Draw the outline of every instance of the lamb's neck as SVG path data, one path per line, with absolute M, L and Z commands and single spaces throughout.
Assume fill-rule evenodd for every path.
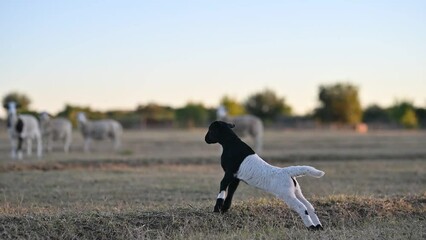
M 8 124 L 7 122 L 8 127 L 14 126 L 18 120 L 18 118 L 17 114 L 8 114 L 7 118 Z
M 242 142 L 241 141 L 237 136 L 231 136 L 231 137 L 224 139 L 223 140 L 219 142 L 222 146 L 224 148 L 233 148 L 238 142 Z

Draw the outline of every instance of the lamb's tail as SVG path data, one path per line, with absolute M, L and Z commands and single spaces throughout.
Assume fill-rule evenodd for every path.
M 288 172 L 291 177 L 295 177 L 308 175 L 314 177 L 318 178 L 322 177 L 325 173 L 322 171 L 318 170 L 313 167 L 309 166 L 293 166 L 285 168 Z

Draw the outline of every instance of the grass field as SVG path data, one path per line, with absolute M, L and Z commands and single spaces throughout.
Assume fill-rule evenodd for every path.
M 213 214 L 212 210 L 223 173 L 219 163 L 220 147 L 207 144 L 203 141 L 205 130 L 149 130 L 125 133 L 121 151 L 114 153 L 109 142 L 95 142 L 92 153 L 82 153 L 82 138 L 75 132 L 71 154 L 61 153 L 59 145 L 56 152 L 48 154 L 41 160 L 30 158 L 20 161 L 9 160 L 9 142 L 4 131 L 0 135 L 0 239 L 220 239 L 426 239 L 426 132 L 404 131 L 375 132 L 360 134 L 351 132 L 301 131 L 266 131 L 265 136 L 265 149 L 261 155 L 267 161 L 277 166 L 310 165 L 325 171 L 326 175 L 320 179 L 307 177 L 298 178 L 305 195 L 314 204 L 326 230 L 320 232 L 310 232 L 306 230 L 298 216 L 285 205 L 271 195 L 243 184 L 237 190 L 233 207 L 228 214 Z

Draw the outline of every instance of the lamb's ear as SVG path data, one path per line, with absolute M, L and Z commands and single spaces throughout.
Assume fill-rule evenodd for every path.
M 228 127 L 230 128 L 234 128 L 235 126 L 236 125 L 232 123 L 228 123 Z

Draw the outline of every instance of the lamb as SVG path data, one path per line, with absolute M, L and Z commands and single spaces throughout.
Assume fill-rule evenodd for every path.
M 22 145 L 23 141 L 26 141 L 27 149 L 27 155 L 31 157 L 32 151 L 32 141 L 34 138 L 37 142 L 37 157 L 40 158 L 42 157 L 42 142 L 40 130 L 39 125 L 37 120 L 34 116 L 25 114 L 17 114 L 17 110 L 16 110 L 18 106 L 16 102 L 10 101 L 12 102 L 7 102 L 4 106 L 7 110 L 7 124 L 8 134 L 10 139 L 11 145 L 11 155 L 12 159 L 17 159 L 21 160 L 23 158 L 22 149 Z
M 81 112 L 77 114 L 77 118 L 81 132 L 85 141 L 84 144 L 84 151 L 87 152 L 89 151 L 89 145 L 92 139 L 97 140 L 101 140 L 109 138 L 114 142 L 114 150 L 116 150 L 120 147 L 121 143 L 122 127 L 120 123 L 114 120 L 108 119 L 92 121 L 87 119 L 84 113 Z
M 270 165 L 261 158 L 231 130 L 235 125 L 220 121 L 215 121 L 209 126 L 209 130 L 205 136 L 205 142 L 209 144 L 219 143 L 224 148 L 221 157 L 221 165 L 225 173 L 223 178 L 220 183 L 220 190 L 214 208 L 214 212 L 227 212 L 230 208 L 233 196 L 241 180 L 250 185 L 264 190 L 273 194 L 288 204 L 290 208 L 296 211 L 302 219 L 306 227 L 311 230 L 323 230 L 322 225 L 313 207 L 303 195 L 299 184 L 296 180 L 296 177 L 307 175 L 318 178 L 323 176 L 324 172 L 309 166 L 293 166 L 281 168 Z
M 244 115 L 233 117 L 228 116 L 225 106 L 220 106 L 217 110 L 217 120 L 228 122 L 235 124 L 235 128 L 234 131 L 239 137 L 244 138 L 245 136 L 249 136 L 253 138 L 255 145 L 256 152 L 260 154 L 262 150 L 263 140 L 263 135 L 264 129 L 262 121 L 257 117 L 253 115 Z
M 53 146 L 52 141 L 63 141 L 64 145 L 64 152 L 68 154 L 72 140 L 72 124 L 68 119 L 64 118 L 52 118 L 47 112 L 43 112 L 39 114 L 41 130 L 44 142 L 46 143 L 47 149 L 51 153 Z

